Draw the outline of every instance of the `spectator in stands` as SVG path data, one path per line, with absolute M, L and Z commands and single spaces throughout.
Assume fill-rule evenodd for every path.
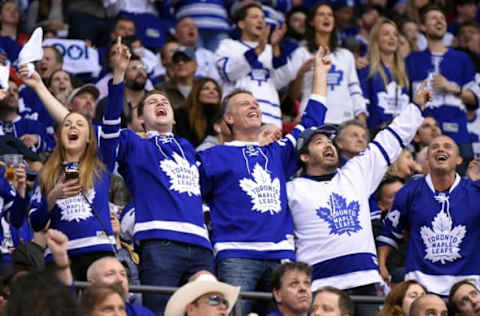
M 328 3 L 320 2 L 315 5 L 309 12 L 307 19 L 307 26 L 306 33 L 307 47 L 300 47 L 292 54 L 293 68 L 292 79 L 295 78 L 294 85 L 291 96 L 295 99 L 302 95 L 301 112 L 303 112 L 311 87 L 312 78 L 311 59 L 315 51 L 320 47 L 327 48 L 332 59 L 333 66 L 329 74 L 329 90 L 327 98 L 327 103 L 329 107 L 327 114 L 326 123 L 340 124 L 345 121 L 356 118 L 362 121 L 366 121 L 366 105 L 358 78 L 353 55 L 347 50 L 339 47 L 335 24 L 334 12 L 332 8 Z
M 408 89 L 408 80 L 405 69 L 404 60 L 399 51 L 399 34 L 396 25 L 393 21 L 383 18 L 382 17 L 372 29 L 370 33 L 369 42 L 370 47 L 368 56 L 369 62 L 369 66 L 359 70 L 359 76 L 361 79 L 362 88 L 364 97 L 369 100 L 367 108 L 369 115 L 367 119 L 367 128 L 376 130 L 381 128 L 399 114 L 402 110 L 409 102 Z
M 178 136 L 183 137 L 190 141 L 195 148 L 202 143 L 206 136 L 211 135 L 215 135 L 214 126 L 215 115 L 221 108 L 221 89 L 217 82 L 210 78 L 202 78 L 196 81 L 188 98 L 184 107 L 178 108 L 175 112 L 175 131 Z
M 431 96 L 423 85 L 417 92 L 413 103 L 409 104 L 393 121 L 388 128 L 379 133 L 363 153 L 353 158 L 341 168 L 338 168 L 339 158 L 337 151 L 332 142 L 336 130 L 329 125 L 313 129 L 306 129 L 297 142 L 297 151 L 305 169 L 303 175 L 287 183 L 288 204 L 293 216 L 296 239 L 296 254 L 297 260 L 306 262 L 314 267 L 312 290 L 331 284 L 351 294 L 360 295 L 376 295 L 375 283 L 382 282 L 376 262 L 376 254 L 370 218 L 368 199 L 380 183 L 389 165 L 397 159 L 404 145 L 409 143 L 423 120 L 421 112 Z M 376 307 L 361 304 L 356 307 L 362 315 L 372 315 Z M 360 244 L 355 240 L 363 240 Z
M 362 57 L 366 56 L 370 45 L 369 41 L 371 37 L 371 32 L 374 27 L 381 16 L 380 8 L 377 6 L 367 4 L 360 7 L 360 14 L 356 21 L 358 26 L 358 34 L 354 37 L 360 47 L 358 55 Z
M 68 97 L 69 97 L 73 89 L 72 82 L 70 74 L 63 70 L 57 70 L 52 73 L 47 84 L 52 94 L 58 99 L 61 104 L 67 104 Z
M 407 17 L 405 17 L 401 22 L 400 26 L 400 30 L 401 32 L 406 38 L 410 44 L 411 50 L 414 51 L 418 51 L 418 45 L 417 45 L 419 34 L 419 25 L 414 19 Z
M 449 22 L 448 28 L 449 32 L 458 35 L 460 26 L 461 25 L 466 22 L 474 22 L 477 17 L 477 4 L 475 0 L 461 0 L 455 1 L 456 13 L 455 19 Z
M 436 119 L 431 116 L 426 116 L 422 124 L 418 130 L 414 138 L 414 142 L 416 146 L 416 152 L 418 152 L 422 149 L 428 147 L 432 140 L 436 137 L 442 134 L 441 130 L 438 124 Z
M 82 294 L 80 303 L 82 307 L 83 315 L 88 316 L 127 316 L 125 303 L 122 297 L 122 291 L 115 284 L 110 286 L 89 286 Z
M 280 43 L 286 31 L 286 26 L 275 28 L 270 36 L 270 29 L 265 22 L 265 16 L 261 6 L 255 2 L 250 2 L 240 7 L 237 11 L 235 17 L 235 22 L 241 33 L 240 40 L 226 39 L 222 41 L 216 52 L 216 65 L 224 83 L 224 95 L 227 95 L 237 88 L 248 89 L 259 103 L 263 114 L 262 118 L 264 123 L 273 123 L 280 127 L 282 120 L 278 90 L 288 84 L 288 69 L 284 64 L 290 60 L 281 54 Z M 312 90 L 310 86 L 308 93 Z
M 226 6 L 226 2 L 222 1 L 221 2 L 209 0 L 201 3 L 193 1 L 177 0 L 171 0 L 167 2 L 176 8 L 177 28 L 177 34 L 178 32 L 178 24 L 186 18 L 189 18 L 198 29 L 196 37 L 194 45 L 207 49 L 212 52 L 216 50 L 220 42 L 224 39 L 229 38 L 230 23 Z M 206 76 L 212 77 L 212 73 Z M 192 46 L 192 45 L 183 44 L 183 45 Z
M 272 276 L 272 285 L 273 297 L 277 310 L 267 315 L 269 316 L 307 316 L 311 307 L 312 299 L 311 285 L 312 275 L 312 269 L 308 264 L 301 262 L 287 262 L 278 267 L 274 272 Z
M 19 106 L 20 115 L 32 119 L 37 120 L 46 125 L 49 133 L 53 136 L 53 122 L 52 118 L 47 111 L 44 104 L 40 100 L 33 90 L 29 87 L 22 86 L 24 87 L 20 87 L 19 96 L 20 99 Z M 43 58 L 39 61 L 35 63 L 35 67 L 43 82 L 47 84 L 51 75 L 56 71 L 62 69 L 63 65 L 63 56 L 56 48 L 49 46 L 45 46 L 43 49 Z
M 478 289 L 473 282 L 466 279 L 458 282 L 453 285 L 450 291 L 448 298 L 448 303 L 449 315 L 458 316 L 473 316 L 478 315 L 479 308 L 480 304 L 480 293 Z
M 21 139 L 26 146 L 33 151 L 39 153 L 52 151 L 55 146 L 55 142 L 52 136 L 48 133 L 45 125 L 35 120 L 21 117 L 18 113 L 18 87 L 15 81 L 9 79 L 9 85 L 6 96 L 4 98 L 0 98 L 0 126 L 3 135 L 9 135 Z
M 362 122 L 357 120 L 350 120 L 343 123 L 339 126 L 337 135 L 335 141 L 337 147 L 339 152 L 340 166 L 342 166 L 349 160 L 354 157 L 367 148 L 370 138 L 368 130 Z
M 404 148 L 401 153 L 398 159 L 389 168 L 387 172 L 388 175 L 402 179 L 402 181 L 407 182 L 411 179 L 409 178 L 416 173 L 422 173 L 422 166 L 418 164 L 413 157 L 412 153 L 408 148 Z
M 480 89 L 475 82 L 475 71 L 469 58 L 466 54 L 447 47 L 441 40 L 446 32 L 447 25 L 444 13 L 440 7 L 431 4 L 422 11 L 422 22 L 428 37 L 428 49 L 420 52 L 413 52 L 406 60 L 406 67 L 410 82 L 409 86 L 411 96 L 423 80 L 428 80 L 433 92 L 433 100 L 427 107 L 426 114 L 434 117 L 441 127 L 443 134 L 452 137 L 459 146 L 461 155 L 464 160 L 462 167 L 464 172 L 468 163 L 473 157 L 472 146 L 468 135 L 467 126 L 466 109 L 473 109 L 478 108 L 478 100 L 480 96 Z
M 480 27 L 478 23 L 474 21 L 467 21 L 469 22 L 462 23 L 459 27 L 458 32 L 458 36 L 457 47 L 460 49 L 466 49 L 468 50 L 471 44 L 471 41 L 476 42 L 477 46 L 478 44 L 478 40 L 475 36 L 479 31 L 480 33 Z
M 217 271 L 220 280 L 235 285 L 240 285 L 244 291 L 253 291 L 263 282 L 266 291 L 270 291 L 272 270 L 279 266 L 282 259 L 293 259 L 294 253 L 293 238 L 293 225 L 290 214 L 287 209 L 285 182 L 294 172 L 297 167 L 297 159 L 295 155 L 295 140 L 301 132 L 302 127 L 323 124 L 326 109 L 323 104 L 327 88 L 327 74 L 331 65 L 329 56 L 322 57 L 318 53 L 315 60 L 316 74 L 308 109 L 302 118 L 300 125 L 282 140 L 266 146 L 259 146 L 258 139 L 262 118 L 260 105 L 251 93 L 244 90 L 235 90 L 226 96 L 223 102 L 225 109 L 224 120 L 232 132 L 233 141 L 222 146 L 215 146 L 198 154 L 202 194 L 210 208 L 213 232 L 213 242 L 216 253 Z M 242 311 L 247 315 L 251 309 L 250 302 L 242 301 Z M 256 7 L 250 7 L 256 10 L 249 13 L 262 14 Z M 230 224 L 236 222 L 235 228 Z
M 421 316 L 425 315 L 446 316 L 448 315 L 448 311 L 445 303 L 439 296 L 432 294 L 426 294 L 413 301 L 412 306 L 411 304 L 410 312 L 409 316 Z
M 315 294 L 313 301 L 311 315 L 314 316 L 335 315 L 336 316 L 354 316 L 354 304 L 351 300 L 349 296 L 342 291 L 334 287 L 326 286 L 327 287 L 320 288 Z
M 115 50 L 114 77 L 110 86 L 109 105 L 105 114 L 101 132 L 98 136 L 101 143 L 99 155 L 97 151 L 97 138 L 89 119 L 80 113 L 73 112 L 65 116 L 58 133 L 58 144 L 40 174 L 40 181 L 31 200 L 31 206 L 32 210 L 29 214 L 32 226 L 35 231 L 43 230 L 47 225 L 62 231 L 70 238 L 69 249 L 69 255 L 74 258 L 72 269 L 77 280 L 86 280 L 86 268 L 96 259 L 111 253 L 113 234 L 110 223 L 110 215 L 108 201 L 108 190 L 112 171 L 115 165 L 115 152 L 118 142 L 118 132 L 120 128 L 120 116 L 122 107 L 123 87 L 123 81 L 130 56 L 127 47 L 118 43 Z M 28 70 L 23 65 L 20 69 L 23 81 L 32 86 L 38 86 L 41 82 L 40 78 L 35 71 L 31 78 L 27 76 Z M 70 177 L 67 173 L 72 170 L 77 172 Z M 47 252 L 47 261 L 50 256 Z
M 99 95 L 99 91 L 95 85 L 91 84 L 86 84 L 72 91 L 69 96 L 65 105 L 69 111 L 74 111 L 80 113 L 86 117 L 90 122 L 95 117 L 96 107 L 96 103 Z
M 164 69 L 160 71 L 160 75 L 155 78 L 155 82 L 160 84 L 161 83 L 169 81 L 173 78 L 173 70 L 172 57 L 175 52 L 179 46 L 178 42 L 174 40 L 170 40 L 162 47 L 160 51 L 161 57 L 161 63 Z
M 13 64 L 17 59 L 18 55 L 20 51 L 20 47 L 26 42 L 28 38 L 23 33 L 21 37 L 19 34 L 20 14 L 18 4 L 14 1 L 3 1 L 0 6 L 0 47 L 6 52 L 6 56 L 9 61 Z
M 405 59 L 413 50 L 410 43 L 407 39 L 403 34 L 399 34 L 399 45 L 398 50 L 399 48 L 399 54 L 402 59 Z
M 190 47 L 180 46 L 176 50 L 172 57 L 172 64 L 173 76 L 170 81 L 161 84 L 155 87 L 160 90 L 165 91 L 174 109 L 185 107 L 185 103 L 188 96 L 191 92 L 195 81 L 195 74 L 197 67 L 197 63 L 194 50 Z
M 389 274 L 385 267 L 385 263 L 392 248 L 397 248 L 398 243 L 403 240 L 404 230 L 408 235 L 408 247 L 406 257 L 406 273 L 405 280 L 414 279 L 426 286 L 430 292 L 447 296 L 451 286 L 457 281 L 468 277 L 474 279 L 476 283 L 480 278 L 477 268 L 480 261 L 473 240 L 477 240 L 479 233 L 474 224 L 480 217 L 480 210 L 478 200 L 478 188 L 475 183 L 456 174 L 455 169 L 461 162 L 458 146 L 449 136 L 438 136 L 432 140 L 428 148 L 427 159 L 429 174 L 406 184 L 397 194 L 392 208 L 384 222 L 384 226 L 377 239 L 380 271 L 385 281 L 389 281 Z M 475 166 L 469 169 L 469 177 L 474 180 L 480 179 L 480 173 Z
M 393 288 L 385 299 L 385 302 L 382 310 L 378 314 L 378 316 L 410 316 L 410 309 L 411 305 L 415 299 L 426 294 L 428 290 L 422 285 L 414 280 L 409 280 L 401 283 L 397 285 Z
M 69 25 L 69 38 L 73 39 L 88 40 L 96 47 L 99 47 L 108 43 L 110 31 L 111 19 L 116 12 L 111 8 L 116 4 L 113 2 L 101 2 L 94 0 L 76 0 L 74 1 L 67 1 L 65 4 L 66 17 Z
M 137 110 L 140 103 L 144 98 L 147 92 L 145 88 L 148 79 L 146 69 L 144 65 L 138 56 L 134 55 L 130 58 L 130 62 L 125 75 L 125 95 L 122 116 L 122 123 L 124 127 L 130 125 L 136 131 L 143 131 L 143 130 L 138 122 L 138 117 Z M 94 122 L 101 123 L 105 105 L 108 98 L 104 98 L 99 101 L 96 110 L 95 118 Z
M 289 10 L 286 17 L 287 32 L 286 32 L 285 36 L 280 45 L 281 45 L 282 53 L 288 56 L 300 45 L 305 45 L 305 35 L 306 23 L 307 9 L 302 6 L 297 6 Z
M 128 302 L 129 285 L 128 280 L 128 274 L 125 268 L 119 260 L 115 257 L 104 257 L 95 261 L 88 267 L 87 274 L 87 279 L 90 286 L 110 286 L 115 285 L 120 287 L 121 296 L 125 304 L 126 311 L 128 316 L 153 316 L 154 314 L 150 310 L 145 307 Z
M 217 145 L 221 145 L 227 142 L 232 141 L 232 137 L 230 128 L 228 127 L 223 118 L 224 114 L 224 110 L 222 105 L 221 109 L 214 114 L 212 119 L 213 123 L 213 127 L 214 135 L 208 135 L 200 145 L 196 148 L 197 152 L 202 151 Z
M 177 23 L 175 36 L 180 45 L 192 48 L 195 53 L 195 57 L 197 64 L 196 77 L 209 77 L 214 79 L 215 81 L 220 82 L 220 77 L 214 63 L 215 62 L 214 53 L 209 49 L 197 46 L 199 36 L 199 32 L 195 21 L 189 17 L 183 17 Z
M 228 315 L 232 309 L 236 302 L 240 291 L 240 287 L 235 287 L 217 280 L 213 274 L 200 271 L 190 278 L 189 282 L 177 290 L 170 298 L 166 307 L 165 316 L 199 316 L 208 315 L 213 316 Z

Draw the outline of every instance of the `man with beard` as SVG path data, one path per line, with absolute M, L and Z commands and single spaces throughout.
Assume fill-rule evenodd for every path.
M 130 60 L 125 76 L 125 93 L 122 117 L 122 125 L 135 131 L 136 132 L 144 132 L 141 123 L 138 119 L 138 111 L 137 113 L 138 106 L 145 96 L 146 92 L 145 87 L 147 80 L 147 75 L 146 68 L 138 56 L 133 55 Z M 105 97 L 104 99 L 100 100 L 97 107 L 94 122 L 98 123 L 102 120 L 103 114 L 103 110 L 107 100 Z
M 446 18 L 442 8 L 435 5 L 429 5 L 422 10 L 422 23 L 428 39 L 428 47 L 423 51 L 411 53 L 406 60 L 406 68 L 410 82 L 410 95 L 412 96 L 422 81 L 426 79 L 433 90 L 433 100 L 428 104 L 425 114 L 433 117 L 439 123 L 442 133 L 452 138 L 459 145 L 460 153 L 463 158 L 462 170 L 465 170 L 469 160 L 473 157 L 472 145 L 468 134 L 466 110 L 473 110 L 477 108 L 480 95 L 479 87 L 475 82 L 475 70 L 471 61 L 465 53 L 446 47 L 442 40 L 447 30 Z
M 45 125 L 38 121 L 21 117 L 18 113 L 18 102 L 19 98 L 18 93 L 18 87 L 14 80 L 10 80 L 8 89 L 5 96 L 0 102 L 0 127 L 3 135 L 10 135 L 20 139 L 31 150 L 39 153 L 53 150 L 55 143 L 52 135 L 48 134 Z
M 127 300 L 129 291 L 128 278 L 127 272 L 121 262 L 116 257 L 104 257 L 99 259 L 91 264 L 87 271 L 87 278 L 89 285 L 95 285 L 106 286 L 114 284 L 120 284 L 123 290 L 123 300 Z M 129 316 L 154 316 L 153 312 L 146 308 L 136 304 L 132 304 L 126 301 L 125 305 L 127 314 Z
M 417 92 L 413 103 L 409 104 L 393 121 L 386 129 L 380 132 L 364 151 L 353 158 L 342 167 L 338 169 L 339 155 L 332 142 L 337 130 L 328 125 L 317 128 L 304 129 L 297 142 L 297 151 L 305 172 L 299 177 L 287 183 L 288 205 L 294 221 L 294 231 L 296 238 L 296 258 L 313 266 L 312 290 L 315 291 L 322 287 L 332 284 L 351 295 L 376 295 L 375 283 L 381 282 L 377 261 L 370 218 L 369 197 L 376 189 L 388 168 L 399 156 L 405 144 L 409 144 L 423 121 L 422 111 L 430 97 L 430 92 L 424 89 L 425 82 Z M 358 305 L 358 315 L 372 315 L 376 313 L 376 305 Z

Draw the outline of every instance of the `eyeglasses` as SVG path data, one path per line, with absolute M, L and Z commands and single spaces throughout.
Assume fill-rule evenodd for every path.
M 210 306 L 217 306 L 221 304 L 224 304 L 227 310 L 229 307 L 229 301 L 226 299 L 220 296 L 216 295 L 212 295 L 207 297 L 208 300 L 207 303 Z M 198 299 L 197 302 L 201 300 L 199 299 Z

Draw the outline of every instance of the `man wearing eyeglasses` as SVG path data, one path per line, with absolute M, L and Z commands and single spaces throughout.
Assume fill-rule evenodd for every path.
M 476 286 L 470 281 L 466 279 L 458 282 L 453 285 L 450 291 L 448 299 L 448 309 L 452 312 L 451 315 L 458 316 L 473 316 L 480 315 L 480 292 Z
M 200 271 L 190 278 L 190 282 L 181 287 L 172 295 L 167 304 L 164 316 L 225 316 L 229 314 L 236 302 L 240 291 L 240 287 L 232 286 L 226 283 L 220 282 L 210 273 L 206 271 Z

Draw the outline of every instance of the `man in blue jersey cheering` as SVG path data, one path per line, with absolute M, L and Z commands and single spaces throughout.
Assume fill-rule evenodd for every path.
M 429 291 L 440 295 L 447 296 L 452 285 L 456 282 L 468 278 L 478 286 L 480 281 L 480 274 L 478 268 L 480 264 L 480 256 L 477 250 L 477 243 L 480 238 L 478 227 L 480 220 L 480 182 L 459 177 L 455 170 L 462 160 L 460 156 L 458 147 L 451 137 L 445 136 L 438 136 L 431 141 L 427 153 L 427 161 L 430 172 L 427 176 L 410 182 L 403 187 L 397 194 L 392 207 L 384 222 L 384 226 L 377 239 L 379 246 L 379 260 L 380 270 L 384 279 L 388 279 L 389 275 L 385 267 L 385 263 L 392 247 L 396 248 L 398 244 L 403 238 L 403 233 L 406 229 L 409 236 L 406 257 L 406 279 L 414 279 L 425 285 Z M 473 166 L 473 170 L 469 170 L 469 176 L 475 180 L 480 180 L 480 174 L 477 166 Z
M 277 267 L 283 259 L 295 259 L 293 239 L 293 225 L 291 216 L 287 209 L 287 202 L 285 184 L 287 180 L 297 170 L 297 159 L 295 151 L 296 139 L 304 128 L 323 123 L 326 111 L 324 104 L 326 94 L 327 74 L 332 64 L 328 56 L 324 57 L 320 50 L 315 57 L 315 68 L 314 83 L 308 106 L 299 125 L 286 137 L 267 146 L 260 146 L 257 141 L 262 121 L 262 112 L 257 101 L 247 90 L 236 90 L 224 98 L 225 109 L 224 120 L 231 130 L 234 138 L 233 142 L 211 148 L 199 153 L 201 187 L 203 197 L 210 206 L 213 231 L 213 240 L 219 279 L 229 284 L 241 286 L 243 291 L 254 291 L 263 280 L 266 285 L 265 290 L 270 291 L 271 276 L 273 269 Z M 248 314 L 251 308 L 250 303 L 242 301 L 243 314 Z
M 313 274 L 312 291 L 333 284 L 341 290 L 348 290 L 349 294 L 366 295 L 376 294 L 375 283 L 382 281 L 379 274 L 370 218 L 369 197 L 376 189 L 383 177 L 389 165 L 397 159 L 404 145 L 410 143 L 423 119 L 421 111 L 430 97 L 430 92 L 424 89 L 425 82 L 417 92 L 413 103 L 409 104 L 393 121 L 388 128 L 380 132 L 364 151 L 348 161 L 342 168 L 338 169 L 339 159 L 337 150 L 333 144 L 336 128 L 327 125 L 316 129 L 308 129 L 303 132 L 297 143 L 299 158 L 304 166 L 304 172 L 302 176 L 295 179 L 287 184 L 288 203 L 293 217 L 295 229 L 297 259 L 313 266 Z M 359 315 L 371 315 L 376 312 L 373 308 Z M 359 310 L 369 307 L 359 306 Z

